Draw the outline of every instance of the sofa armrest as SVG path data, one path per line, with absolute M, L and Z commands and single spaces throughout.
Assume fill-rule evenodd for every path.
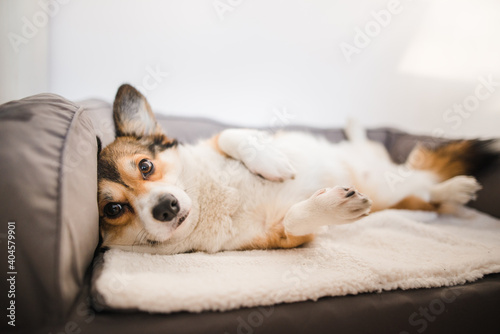
M 15 284 L 2 287 L 3 300 L 8 303 L 1 306 L 6 308 L 15 301 L 15 330 L 26 330 L 59 323 L 65 319 L 83 284 L 85 273 L 92 259 L 98 240 L 97 179 L 96 172 L 98 148 L 93 124 L 82 107 L 53 94 L 42 94 L 0 105 L 0 233 L 5 237 L 8 232 L 8 222 L 14 222 L 10 228 L 14 225 L 15 259 L 12 267 L 2 269 L 2 276 L 11 271 L 18 274 L 7 274 L 14 277 Z M 2 237 L 2 265 L 7 263 L 7 240 Z M 7 297 L 7 291 L 15 289 L 15 296 Z M 5 276 L 1 284 L 7 284 Z M 2 320 L 2 327 L 7 322 Z

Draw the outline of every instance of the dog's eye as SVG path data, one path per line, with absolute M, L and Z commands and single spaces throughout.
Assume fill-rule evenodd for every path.
M 103 211 L 106 216 L 110 218 L 116 218 L 120 216 L 123 212 L 124 207 L 123 206 L 122 204 L 118 203 L 109 203 L 104 207 Z
M 139 163 L 138 165 L 139 169 L 144 177 L 145 177 L 152 173 L 154 169 L 154 165 L 153 164 L 150 160 L 146 159 L 142 159 Z

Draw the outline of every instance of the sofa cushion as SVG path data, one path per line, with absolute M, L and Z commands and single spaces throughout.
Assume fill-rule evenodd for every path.
M 7 222 L 15 222 L 15 266 L 3 272 L 15 272 L 15 287 L 16 329 L 40 326 L 59 322 L 65 318 L 82 287 L 86 271 L 91 261 L 98 242 L 98 213 L 96 200 L 97 186 L 96 168 L 97 162 L 97 143 L 93 123 L 83 108 L 56 95 L 42 94 L 0 105 L 0 206 L 0 233 L 7 233 Z M 7 286 L 1 290 L 7 292 Z

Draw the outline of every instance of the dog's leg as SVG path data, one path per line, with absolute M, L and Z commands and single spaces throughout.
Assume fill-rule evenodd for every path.
M 475 178 L 471 176 L 460 175 L 431 186 L 426 200 L 420 197 L 411 195 L 406 197 L 394 205 L 389 208 L 398 209 L 432 211 L 449 213 L 453 213 L 457 207 L 461 206 L 472 200 L 476 199 L 476 193 L 482 188 Z
M 460 175 L 447 180 L 436 185 L 430 190 L 430 203 L 451 203 L 461 205 L 465 204 L 471 200 L 476 199 L 476 192 L 480 190 L 482 187 L 473 176 Z
M 287 213 L 284 220 L 285 231 L 290 234 L 298 236 L 316 233 L 321 226 L 344 224 L 353 222 L 368 214 L 370 210 L 372 202 L 366 197 L 353 188 L 334 187 L 319 190 L 308 199 L 298 203 L 292 206 Z
M 368 141 L 368 140 L 365 128 L 361 126 L 361 125 L 356 119 L 352 118 L 349 118 L 345 130 L 346 136 L 349 141 L 356 143 L 362 143 Z
M 215 139 L 217 148 L 223 153 L 242 162 L 253 173 L 271 181 L 283 181 L 294 178 L 295 172 L 286 155 L 273 145 L 274 137 L 267 132 L 250 129 L 227 129 L 220 133 Z

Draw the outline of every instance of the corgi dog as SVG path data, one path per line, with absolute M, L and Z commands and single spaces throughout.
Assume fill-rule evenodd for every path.
M 228 129 L 195 145 L 182 144 L 161 130 L 145 97 L 132 86 L 125 84 L 118 89 L 113 106 L 113 115 L 116 128 L 116 140 L 101 151 L 98 160 L 98 200 L 102 247 L 161 254 L 171 254 L 195 251 L 214 252 L 229 250 L 292 248 L 311 241 L 326 226 L 352 223 L 374 211 L 390 208 L 444 212 L 475 199 L 476 193 L 481 187 L 474 177 L 468 176 L 476 167 L 496 158 L 500 149 L 500 141 L 454 141 L 433 150 L 417 145 L 403 166 L 393 163 L 382 144 L 368 140 L 364 130 L 354 123 L 346 129 L 348 141 L 335 144 L 310 134 L 297 132 L 279 132 L 274 134 L 252 129 Z M 389 182 L 387 175 L 400 175 L 399 171 L 404 166 L 405 172 L 398 182 Z

